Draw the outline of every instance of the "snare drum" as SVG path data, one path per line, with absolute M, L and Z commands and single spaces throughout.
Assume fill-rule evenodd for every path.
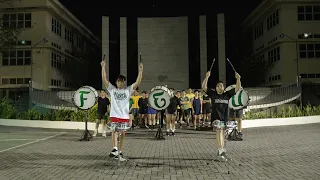
M 110 130 L 115 131 L 125 131 L 131 128 L 130 125 L 130 123 L 126 122 L 122 123 L 116 122 L 112 122 L 108 124 Z
M 169 106 L 171 97 L 173 97 L 173 92 L 169 90 L 166 86 L 155 86 L 155 87 L 151 89 L 151 94 L 150 92 L 148 100 L 150 105 L 153 109 L 160 110 L 166 109 Z
M 236 110 L 242 109 L 243 108 L 249 105 L 249 101 L 250 101 L 248 92 L 243 89 L 240 89 L 236 94 L 229 99 L 229 108 Z

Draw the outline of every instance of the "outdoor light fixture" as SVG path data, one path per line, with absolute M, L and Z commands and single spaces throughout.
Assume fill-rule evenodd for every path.
M 312 33 L 303 33 L 304 38 L 308 38 L 311 34 Z

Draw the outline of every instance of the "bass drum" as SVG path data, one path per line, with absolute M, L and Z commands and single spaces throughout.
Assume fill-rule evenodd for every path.
M 148 100 L 150 105 L 153 109 L 158 110 L 158 111 L 166 109 L 169 106 L 171 97 L 173 97 L 173 92 L 172 92 L 165 86 L 155 86 L 155 87 L 151 89 Z

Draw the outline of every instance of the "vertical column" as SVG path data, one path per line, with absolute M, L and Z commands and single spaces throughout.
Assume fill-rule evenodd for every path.
M 218 40 L 218 49 L 219 73 L 219 80 L 226 84 L 226 63 L 225 46 L 225 27 L 224 18 L 224 14 L 218 14 L 217 17 L 217 22 Z
M 104 53 L 105 54 L 106 60 L 106 65 L 107 79 L 109 76 L 109 69 L 110 71 L 109 64 L 109 17 L 102 17 L 102 56 L 101 56 L 102 58 Z M 106 88 L 104 82 L 102 82 L 102 89 L 104 89 Z
M 127 18 L 125 17 L 120 17 L 120 73 L 126 77 L 127 77 Z
M 201 83 L 204 78 L 208 67 L 207 62 L 207 43 L 206 26 L 206 16 L 200 16 L 199 18 L 199 22 L 200 40 L 200 71 Z

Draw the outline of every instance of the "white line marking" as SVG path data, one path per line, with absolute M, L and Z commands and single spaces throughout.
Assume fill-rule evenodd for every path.
M 66 132 L 64 132 L 51 136 L 41 139 L 30 142 L 20 145 L 16 146 L 6 149 L 0 151 L 0 153 L 14 149 L 25 146 L 31 144 L 46 140 L 50 139 L 51 138 L 55 138 L 53 137 L 59 136 L 63 134 L 66 134 Z
M 40 140 L 38 139 L 0 139 L 0 143 L 2 141 L 29 141 L 27 140 L 31 141 Z

